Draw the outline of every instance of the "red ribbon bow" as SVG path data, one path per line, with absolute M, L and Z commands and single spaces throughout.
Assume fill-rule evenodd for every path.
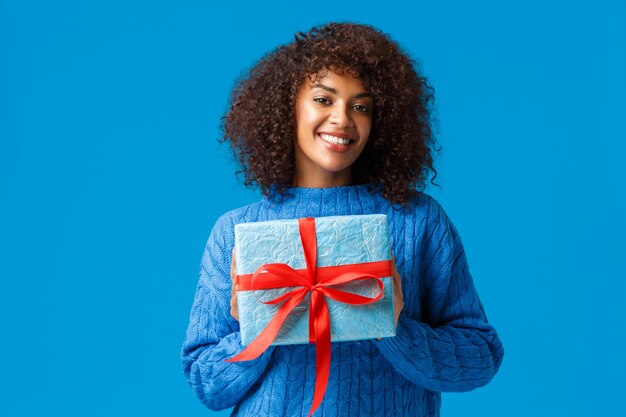
M 331 350 L 329 313 L 325 297 L 327 296 L 337 301 L 349 304 L 358 305 L 373 303 L 382 297 L 384 285 L 380 278 L 391 276 L 391 260 L 384 261 L 316 268 L 317 258 L 315 224 L 315 218 L 300 218 L 298 223 L 307 269 L 296 270 L 283 263 L 264 264 L 252 274 L 237 275 L 238 290 L 257 290 L 296 286 L 302 286 L 268 301 L 261 301 L 266 304 L 277 304 L 285 301 L 263 331 L 242 352 L 226 361 L 231 362 L 252 360 L 261 355 L 272 343 L 290 312 L 311 292 L 311 297 L 309 317 L 309 340 L 316 344 L 316 377 L 313 401 L 309 416 L 319 407 L 326 392 L 330 369 Z M 376 297 L 371 298 L 332 288 L 330 286 L 344 284 L 349 282 L 374 279 L 380 289 Z

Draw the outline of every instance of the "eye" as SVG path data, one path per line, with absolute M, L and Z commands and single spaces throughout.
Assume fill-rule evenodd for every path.
M 316 102 L 322 104 L 331 104 L 331 101 L 328 99 L 324 97 L 317 97 L 313 99 Z
M 356 111 L 364 113 L 369 113 L 370 111 L 370 107 L 365 105 L 359 104 L 357 104 L 352 107 L 356 110 Z

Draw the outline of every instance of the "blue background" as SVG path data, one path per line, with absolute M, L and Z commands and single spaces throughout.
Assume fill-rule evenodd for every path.
M 626 415 L 626 330 L 626 220 L 626 4 L 622 1 L 575 2 L 392 2 L 264 3 L 152 2 L 1 1 L 0 6 L 0 269 L 1 365 L 0 412 L 1 416 L 228 416 L 228 412 L 211 412 L 196 399 L 181 372 L 179 356 L 197 280 L 203 247 L 216 218 L 225 211 L 258 200 L 260 193 L 242 186 L 228 148 L 217 144 L 219 120 L 236 77 L 265 53 L 315 24 L 347 20 L 372 24 L 392 35 L 422 66 L 436 90 L 441 155 L 437 159 L 442 189 L 431 188 L 462 234 L 477 287 L 488 314 L 506 346 L 504 366 L 489 386 L 465 394 L 443 394 L 443 416 L 561 416 Z

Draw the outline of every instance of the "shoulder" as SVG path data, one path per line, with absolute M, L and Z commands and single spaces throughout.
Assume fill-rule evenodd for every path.
M 236 224 L 248 222 L 257 221 L 259 217 L 265 209 L 263 205 L 263 201 L 259 201 L 230 210 L 224 213 L 217 218 L 213 227 L 212 234 L 218 234 L 227 238 L 231 236 L 234 240 L 234 228 Z
M 391 211 L 390 226 L 395 234 L 400 233 L 404 238 L 413 241 L 416 246 L 423 248 L 431 246 L 434 247 L 450 247 L 454 245 L 458 238 L 458 233 L 455 227 L 443 206 L 435 197 L 423 192 L 419 192 L 416 196 L 412 198 L 407 206 L 400 208 L 396 205 Z
M 427 223 L 432 227 L 440 227 L 446 229 L 452 228 L 451 220 L 443 206 L 438 200 L 431 196 L 425 193 L 421 193 L 423 197 L 424 202 L 422 206 L 423 216 L 427 219 Z
M 449 223 L 449 218 L 441 203 L 434 197 L 424 192 L 419 192 L 412 198 L 406 206 L 393 205 L 391 210 L 395 215 L 410 218 L 414 221 L 431 225 L 445 224 Z

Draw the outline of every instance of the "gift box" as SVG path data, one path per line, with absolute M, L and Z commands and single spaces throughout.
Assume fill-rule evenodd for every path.
M 356 216 L 340 216 L 248 223 L 235 225 L 236 274 L 241 343 L 248 346 L 226 362 L 254 360 L 272 344 L 316 343 L 316 377 L 312 403 L 309 416 L 317 409 L 323 400 L 329 379 L 331 358 L 331 342 L 387 337 L 395 335 L 393 308 L 392 272 L 386 215 L 360 215 Z
M 393 293 L 390 260 L 389 234 L 386 215 L 369 215 L 338 216 L 310 218 L 310 240 L 315 241 L 314 271 L 318 276 L 335 277 L 346 273 L 365 274 L 365 278 L 350 280 L 334 285 L 328 285 L 329 291 L 338 290 L 378 300 L 364 304 L 355 304 L 334 299 L 328 294 L 324 297 L 328 312 L 330 328 L 330 340 L 334 342 L 370 339 L 394 336 Z M 281 300 L 272 304 L 266 303 L 302 289 L 302 279 L 317 279 L 310 276 L 311 266 L 308 271 L 302 232 L 302 219 L 293 219 L 236 224 L 235 230 L 236 269 L 238 288 L 238 309 L 241 339 L 244 347 L 253 342 L 276 316 L 285 301 Z M 311 320 L 311 294 L 309 290 L 286 316 L 271 344 L 277 345 L 310 343 L 314 341 Z M 271 285 L 262 282 L 264 265 L 286 264 L 290 267 L 293 280 L 286 276 Z M 256 271 L 257 275 L 256 285 L 252 277 Z M 371 277 L 379 274 L 384 271 L 385 276 Z M 301 279 L 297 283 L 297 273 Z

